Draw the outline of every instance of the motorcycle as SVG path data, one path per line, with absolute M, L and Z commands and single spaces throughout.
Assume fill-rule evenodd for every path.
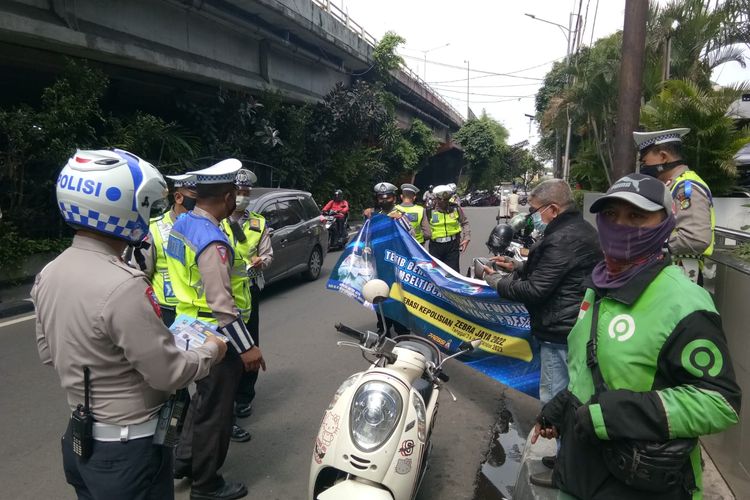
M 348 223 L 348 215 L 345 215 L 343 220 L 344 234 L 339 234 L 336 216 L 338 212 L 334 210 L 323 211 L 321 215 L 321 222 L 323 222 L 325 227 L 328 232 L 328 250 L 333 250 L 344 247 L 348 241 L 348 234 L 349 230 Z
M 358 337 L 360 342 L 338 341 L 338 346 L 358 347 L 364 355 L 372 355 L 370 368 L 347 378 L 336 392 L 324 415 L 314 446 L 310 470 L 309 495 L 310 500 L 343 500 L 358 499 L 381 500 L 411 500 L 415 498 L 425 474 L 432 447 L 431 436 L 437 414 L 439 394 L 449 378 L 443 371 L 445 361 L 477 349 L 482 342 L 478 340 L 462 344 L 457 352 L 445 357 L 436 345 L 426 338 L 413 335 L 398 336 L 392 339 L 372 332 L 361 332 L 337 323 L 336 330 Z M 371 280 L 362 288 L 365 299 L 379 306 L 388 297 L 389 286 L 381 280 Z

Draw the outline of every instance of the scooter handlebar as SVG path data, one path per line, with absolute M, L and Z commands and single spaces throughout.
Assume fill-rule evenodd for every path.
M 359 339 L 363 338 L 365 334 L 355 329 L 349 327 L 341 323 L 335 323 L 335 329 L 340 332 L 348 335 L 356 337 Z

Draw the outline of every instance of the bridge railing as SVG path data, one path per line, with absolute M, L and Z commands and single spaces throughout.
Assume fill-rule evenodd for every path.
M 373 35 L 366 31 L 364 27 L 352 19 L 347 12 L 343 10 L 330 0 L 312 0 L 312 2 L 343 24 L 352 32 L 367 42 L 373 49 L 377 45 L 378 41 Z M 453 113 L 455 117 L 462 119 L 460 113 L 441 95 L 411 69 L 403 63 L 400 68 L 406 75 L 428 91 L 434 98 Z
M 750 233 L 743 231 L 719 226 L 715 226 L 715 243 L 718 248 L 734 247 L 735 246 L 743 243 L 750 242 Z

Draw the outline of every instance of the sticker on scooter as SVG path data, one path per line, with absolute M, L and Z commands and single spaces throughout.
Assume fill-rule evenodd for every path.
M 411 470 L 412 466 L 412 459 L 408 458 L 403 459 L 399 459 L 396 464 L 395 471 L 397 474 L 404 475 L 408 474 Z
M 326 445 L 321 442 L 320 439 L 316 438 L 315 443 L 313 458 L 317 464 L 322 464 L 322 461 L 326 454 L 327 450 Z
M 404 441 L 403 441 L 399 450 L 400 454 L 403 456 L 411 456 L 413 452 L 415 445 L 413 440 L 406 440 Z
M 330 412 L 327 411 L 321 424 L 320 434 L 320 438 L 326 445 L 330 445 L 334 439 L 339 427 L 340 417 Z

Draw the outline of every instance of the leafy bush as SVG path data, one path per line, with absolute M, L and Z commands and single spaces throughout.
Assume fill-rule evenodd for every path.
M 13 225 L 9 223 L 0 223 L 0 282 L 6 280 L 11 274 L 20 270 L 24 260 L 31 255 L 50 252 L 61 252 L 69 246 L 70 246 L 71 240 L 67 238 L 59 239 L 30 239 L 19 235 Z

